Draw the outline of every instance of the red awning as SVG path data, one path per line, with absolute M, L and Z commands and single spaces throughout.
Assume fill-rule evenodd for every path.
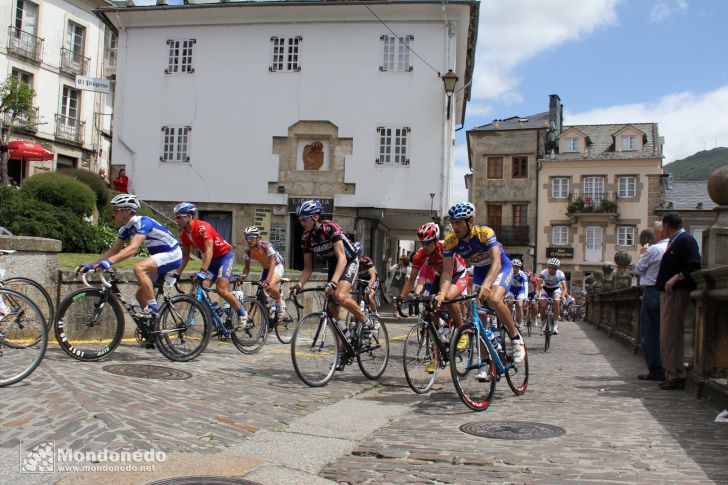
M 8 142 L 9 159 L 20 160 L 26 160 L 45 161 L 54 159 L 54 154 L 48 151 L 40 145 L 29 141 L 16 140 Z

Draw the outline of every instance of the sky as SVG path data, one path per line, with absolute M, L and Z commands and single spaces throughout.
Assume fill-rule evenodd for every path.
M 478 40 L 471 98 L 467 107 L 464 128 L 457 133 L 452 201 L 465 200 L 467 196 L 463 176 L 469 171 L 465 131 L 500 118 L 527 116 L 548 110 L 548 95 L 557 93 L 564 104 L 564 124 L 658 122 L 660 135 L 665 137 L 664 164 L 682 158 L 701 150 L 728 145 L 728 42 L 722 33 L 728 24 L 728 0 L 481 0 Z

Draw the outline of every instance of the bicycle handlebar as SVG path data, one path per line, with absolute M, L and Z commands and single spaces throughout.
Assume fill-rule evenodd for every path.
M 299 295 L 306 292 L 322 292 L 326 291 L 326 287 L 311 287 L 313 288 L 300 289 L 293 297 L 294 304 L 300 309 L 304 308 L 304 306 L 303 305 L 299 303 L 298 298 Z
M 104 271 L 100 271 L 98 268 L 87 272 L 80 272 L 81 276 L 81 279 L 85 286 L 89 287 L 93 287 L 93 285 L 87 281 L 87 274 L 93 271 L 97 273 L 99 277 L 100 282 L 104 287 L 109 288 L 112 286 L 106 279 L 104 275 Z M 114 270 L 108 270 L 109 273 L 113 274 Z

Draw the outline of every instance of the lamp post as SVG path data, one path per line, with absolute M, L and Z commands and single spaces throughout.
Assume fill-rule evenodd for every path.
M 459 78 L 454 72 L 450 69 L 446 74 L 441 76 L 444 86 L 445 91 L 448 98 L 447 111 L 447 119 L 450 119 L 451 104 L 452 96 L 454 92 L 456 84 Z
M 430 193 L 431 200 L 430 211 L 430 216 L 433 217 L 433 212 L 434 198 L 436 194 L 434 193 Z

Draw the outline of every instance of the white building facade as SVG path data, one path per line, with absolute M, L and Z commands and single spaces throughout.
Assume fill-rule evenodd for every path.
M 463 119 L 470 90 L 478 17 L 479 2 L 310 2 L 217 3 L 176 6 L 127 7 L 98 10 L 97 15 L 118 29 L 118 70 L 114 111 L 113 164 L 126 166 L 132 191 L 165 211 L 181 199 L 198 203 L 202 217 L 210 219 L 240 247 L 244 244 L 240 229 L 255 223 L 263 226 L 268 236 L 284 249 L 288 265 L 297 265 L 299 228 L 291 214 L 300 199 L 317 197 L 346 231 L 355 232 L 367 252 L 380 262 L 396 250 L 396 239 L 413 239 L 418 226 L 446 212 L 452 173 L 454 129 Z M 449 100 L 440 76 L 451 70 L 460 78 Z

